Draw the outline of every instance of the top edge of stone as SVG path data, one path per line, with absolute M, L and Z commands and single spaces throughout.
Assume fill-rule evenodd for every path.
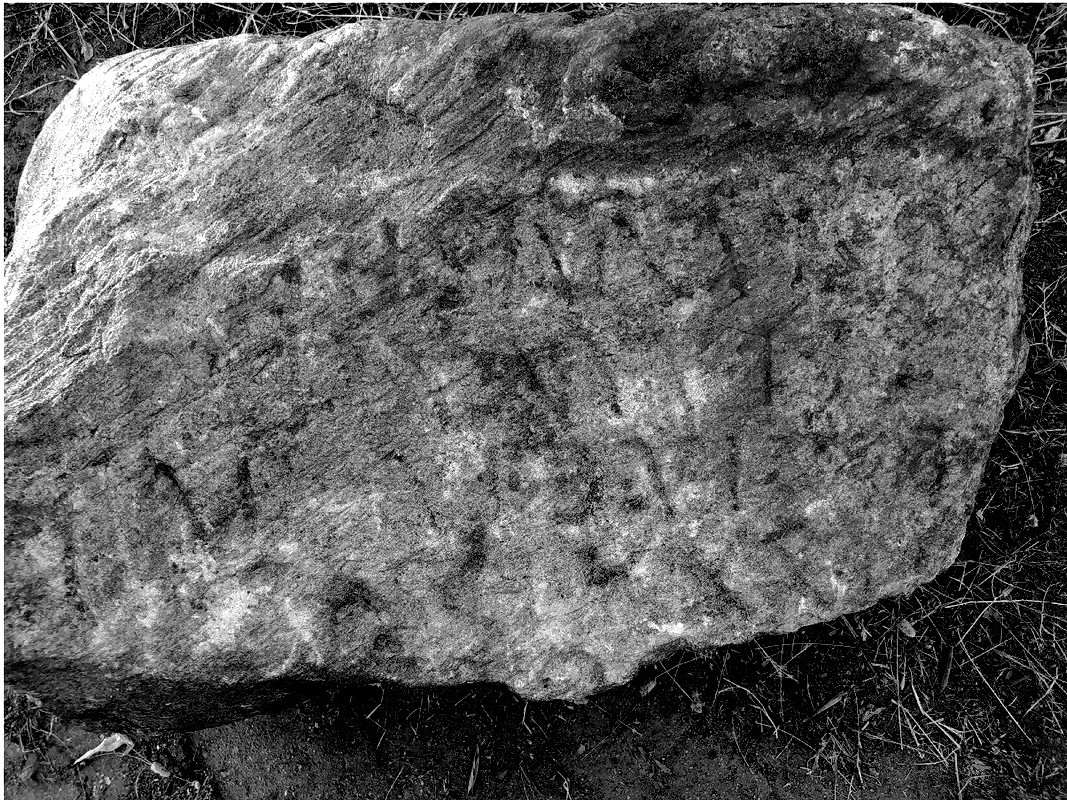
M 739 119 L 743 134 L 790 144 L 793 138 L 833 136 L 862 120 L 868 127 L 908 116 L 897 135 L 922 137 L 925 131 L 952 129 L 961 140 L 985 142 L 1001 158 L 1023 158 L 1033 121 L 1033 63 L 1022 46 L 896 6 L 668 6 L 624 6 L 580 22 L 567 13 L 490 15 L 443 22 L 397 19 L 354 22 L 304 37 L 244 35 L 128 54 L 107 60 L 85 74 L 50 117 L 29 158 L 20 183 L 17 218 L 39 220 L 59 212 L 56 196 L 99 155 L 99 149 L 126 120 L 138 119 L 149 106 L 193 105 L 192 95 L 230 94 L 232 104 L 254 92 L 269 91 L 268 106 L 307 100 L 309 95 L 369 95 L 416 118 L 423 127 L 454 128 L 451 96 L 485 92 L 490 83 L 519 86 L 510 104 L 531 123 L 523 135 L 510 137 L 509 148 L 543 152 L 562 143 L 597 147 L 625 145 L 628 137 L 667 137 L 677 142 L 714 141 L 733 130 L 729 115 Z M 734 94 L 762 85 L 762 95 L 735 109 Z M 17 226 L 13 255 L 35 235 Z M 996 106 L 994 124 L 982 124 L 987 106 Z M 787 95 L 808 97 L 801 105 L 778 102 Z M 877 93 L 892 100 L 859 109 Z M 694 107 L 703 112 L 684 124 L 679 120 Z M 545 66 L 549 60 L 565 65 L 560 75 Z M 973 89 L 982 82 L 984 107 Z

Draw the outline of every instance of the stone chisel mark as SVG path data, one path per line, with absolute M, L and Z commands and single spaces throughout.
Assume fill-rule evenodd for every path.
M 669 499 L 665 483 L 660 466 L 651 447 L 645 441 L 638 439 L 631 439 L 628 443 L 642 456 L 654 492 L 659 500 L 666 518 L 673 519 L 676 515 L 675 510 Z
M 727 233 L 721 231 L 717 234 L 724 254 L 724 264 L 728 273 L 729 286 L 739 293 L 741 299 L 748 297 L 747 282 L 747 270 L 737 260 L 732 240 Z
M 398 235 L 398 228 L 396 224 L 393 220 L 383 217 L 378 222 L 379 231 L 383 241 L 389 252 L 394 253 L 399 251 L 397 233 Z
M 536 222 L 531 225 L 536 232 L 540 241 L 545 248 L 551 263 L 558 277 L 558 289 L 560 293 L 568 303 L 573 299 L 573 286 L 571 281 L 566 275 L 559 255 L 552 245 L 547 232 L 541 223 Z
M 862 263 L 845 240 L 839 240 L 835 245 L 835 251 L 840 259 L 845 265 L 854 269 L 863 269 Z
M 76 610 L 80 613 L 85 613 L 89 610 L 82 593 L 77 571 L 77 550 L 75 545 L 73 532 L 68 524 L 65 534 L 62 563 L 64 567 L 64 580 L 65 596 L 70 599 Z
M 198 515 L 192 502 L 191 493 L 179 479 L 173 467 L 165 462 L 160 461 L 151 456 L 153 464 L 152 481 L 153 486 L 161 479 L 172 489 L 176 496 L 179 504 L 186 513 L 189 522 L 196 537 L 203 540 L 208 538 L 206 527 Z
M 383 251 L 379 262 L 373 269 L 382 276 L 391 276 L 397 272 L 399 256 L 398 233 L 398 227 L 396 222 L 384 216 L 377 221 L 378 235 Z
M 458 612 L 464 610 L 466 600 L 471 594 L 477 578 L 488 562 L 488 531 L 483 523 L 474 523 L 461 533 L 463 555 L 459 562 L 444 576 L 441 587 L 442 603 L 447 610 Z
M 594 587 L 603 587 L 619 579 L 625 578 L 628 572 L 626 565 L 602 563 L 596 546 L 591 545 L 580 549 L 575 553 L 582 579 L 586 585 Z
M 731 434 L 726 437 L 728 448 L 726 456 L 726 466 L 729 482 L 729 492 L 731 500 L 731 507 L 734 512 L 740 510 L 739 493 L 741 467 L 738 450 L 737 436 Z
M 762 336 L 761 362 L 762 392 L 762 399 L 763 405 L 768 406 L 773 405 L 773 345 L 771 332 L 767 331 Z
M 252 485 L 249 458 L 243 455 L 238 463 L 236 476 L 237 482 L 241 515 L 244 519 L 249 520 L 255 517 L 257 512 L 255 493 Z

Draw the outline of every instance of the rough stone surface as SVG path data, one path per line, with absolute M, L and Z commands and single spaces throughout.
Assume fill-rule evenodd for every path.
M 454 24 L 395 21 L 348 26 L 304 39 L 246 36 L 119 57 L 87 73 L 49 121 L 24 172 L 6 293 L 6 679 L 80 715 L 116 714 L 152 728 L 203 725 L 257 710 L 271 698 L 321 681 L 382 679 L 431 684 L 497 680 L 532 698 L 578 698 L 627 679 L 639 665 L 682 643 L 702 648 L 829 619 L 928 581 L 955 557 L 991 440 L 1022 363 L 1019 256 L 1033 215 L 1027 145 L 1031 114 L 1031 64 L 1022 49 L 897 8 L 862 6 L 628 8 L 580 23 L 564 14 L 490 17 Z

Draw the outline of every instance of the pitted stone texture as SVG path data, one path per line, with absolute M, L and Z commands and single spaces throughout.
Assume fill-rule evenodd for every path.
M 1022 362 L 1019 258 L 1032 215 L 1027 143 L 1031 114 L 1031 65 L 1022 49 L 894 7 L 627 8 L 580 23 L 565 15 L 495 16 L 450 25 L 397 21 L 347 26 L 302 40 L 245 36 L 115 58 L 86 75 L 49 121 L 25 171 L 7 289 L 6 648 L 8 679 L 82 715 L 112 714 L 154 727 L 194 727 L 254 711 L 279 692 L 318 681 L 387 679 L 428 684 L 499 680 L 530 698 L 578 698 L 627 679 L 640 664 L 681 643 L 702 648 L 829 619 L 926 582 L 955 557 L 989 446 Z

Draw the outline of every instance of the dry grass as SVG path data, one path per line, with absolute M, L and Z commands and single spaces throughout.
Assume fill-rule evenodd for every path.
M 17 746 L 23 755 L 19 769 L 18 779 L 26 783 L 36 774 L 57 774 L 61 768 L 55 756 L 73 758 L 67 743 L 57 731 L 58 721 L 56 717 L 42 709 L 39 701 L 32 697 L 4 691 L 4 719 L 5 745 L 9 742 Z M 81 785 L 82 791 L 88 791 L 88 786 Z
M 190 765 L 176 760 L 167 742 L 162 737 L 146 740 L 141 748 L 132 748 L 120 755 L 102 754 L 98 759 L 107 762 L 98 770 L 96 761 L 86 759 L 79 768 L 77 762 L 88 746 L 85 736 L 71 736 L 75 730 L 41 707 L 40 701 L 31 696 L 4 690 L 5 771 L 5 789 L 23 785 L 63 785 L 75 787 L 80 798 L 96 798 L 101 794 L 101 776 L 122 774 L 132 800 L 210 800 L 215 796 L 209 777 L 184 777 L 193 772 Z
M 703 656 L 681 655 L 654 668 L 638 682 L 656 681 L 694 714 L 721 714 L 744 731 L 759 732 L 811 748 L 810 769 L 832 773 L 846 796 L 854 796 L 868 782 L 867 755 L 889 748 L 906 753 L 915 763 L 938 764 L 954 776 L 960 798 L 1067 798 L 1067 402 L 1067 177 L 1067 4 L 1013 6 L 960 4 L 913 7 L 1024 44 L 1035 58 L 1037 102 L 1033 139 L 1036 176 L 1046 191 L 1025 262 L 1026 333 L 1031 343 L 1028 365 L 994 446 L 961 558 L 936 581 L 905 598 L 787 636 L 770 637 Z M 596 14 L 611 7 L 603 3 L 261 3 L 37 4 L 9 6 L 5 13 L 6 40 L 18 42 L 4 54 L 6 115 L 40 121 L 55 105 L 57 94 L 103 58 L 141 47 L 161 47 L 240 33 L 303 35 L 358 19 L 408 17 L 438 20 L 496 12 L 560 10 Z M 12 699 L 5 710 L 5 731 L 27 753 L 41 760 L 54 745 L 54 720 L 23 698 Z M 521 767 L 523 793 L 534 798 L 544 791 Z M 472 760 L 471 781 L 478 781 L 477 760 Z M 405 778 L 398 773 L 395 789 L 402 790 Z

